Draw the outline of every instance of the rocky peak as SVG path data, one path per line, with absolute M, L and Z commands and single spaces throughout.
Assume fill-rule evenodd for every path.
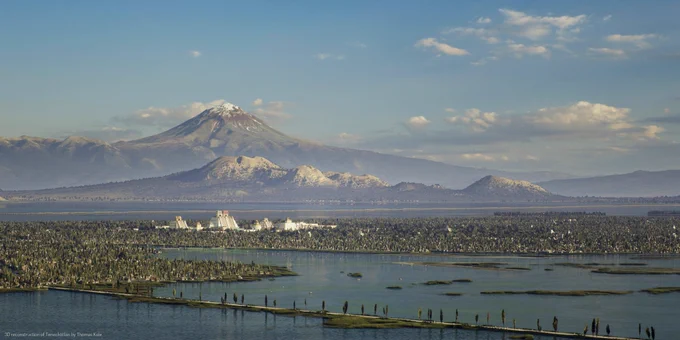
M 503 197 L 517 196 L 519 197 L 542 196 L 547 196 L 551 195 L 548 191 L 541 187 L 527 181 L 519 180 L 514 180 L 502 177 L 492 176 L 486 176 L 462 190 L 467 194 L 487 196 L 491 195 Z
M 308 165 L 302 165 L 290 170 L 284 179 L 286 183 L 291 184 L 298 186 L 309 186 L 313 187 L 322 186 L 337 186 L 337 184 L 332 180 L 328 178 L 318 169 Z

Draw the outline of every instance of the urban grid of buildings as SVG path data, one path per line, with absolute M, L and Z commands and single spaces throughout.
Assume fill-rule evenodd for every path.
M 192 231 L 199 231 L 203 230 L 212 231 L 224 231 L 228 230 L 243 231 L 259 231 L 263 230 L 284 231 L 293 231 L 314 229 L 327 228 L 336 228 L 336 225 L 321 225 L 316 223 L 298 222 L 294 222 L 289 218 L 284 222 L 274 224 L 267 217 L 261 221 L 257 221 L 253 224 L 245 228 L 240 228 L 234 217 L 226 210 L 221 210 L 216 212 L 215 216 L 211 218 L 208 227 L 204 228 L 199 221 L 191 226 L 180 216 L 176 216 L 174 220 L 170 221 L 168 225 L 155 227 L 158 229 L 178 229 Z

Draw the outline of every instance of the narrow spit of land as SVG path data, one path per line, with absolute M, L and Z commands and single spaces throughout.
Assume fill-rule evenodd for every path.
M 507 333 L 520 335 L 527 334 L 533 335 L 554 336 L 566 338 L 622 340 L 632 340 L 636 338 L 596 335 L 586 335 L 575 333 L 505 327 L 488 325 L 477 325 L 455 322 L 437 322 L 433 321 L 391 317 L 382 317 L 374 315 L 346 314 L 333 312 L 283 308 L 277 307 L 270 307 L 242 304 L 238 304 L 171 298 L 152 297 L 126 293 L 110 292 L 62 287 L 51 287 L 48 289 L 63 291 L 107 295 L 127 300 L 134 303 L 152 303 L 185 306 L 197 308 L 223 308 L 270 313 L 278 315 L 289 316 L 315 317 L 324 319 L 324 326 L 338 328 L 372 328 L 376 329 L 393 328 L 457 328 L 469 330 L 478 330 Z

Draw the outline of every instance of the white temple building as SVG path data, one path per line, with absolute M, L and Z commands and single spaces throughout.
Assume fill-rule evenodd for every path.
M 233 230 L 240 230 L 233 216 L 230 216 L 228 211 L 224 210 L 222 211 L 217 211 L 216 216 L 210 219 L 209 229 Z
M 276 231 L 292 231 L 312 229 L 331 228 L 336 228 L 336 225 L 320 225 L 316 223 L 297 222 L 293 222 L 289 217 L 285 222 L 279 223 L 275 225 Z
M 189 228 L 186 221 L 181 218 L 183 217 L 179 216 L 176 216 L 174 221 L 171 221 L 169 224 L 169 229 L 187 229 Z
M 156 229 L 176 229 L 194 231 L 200 231 L 204 229 L 201 224 L 200 222 L 197 222 L 196 226 L 188 226 L 187 221 L 183 220 L 181 216 L 176 216 L 174 220 L 169 223 L 168 225 L 160 226 L 156 226 Z

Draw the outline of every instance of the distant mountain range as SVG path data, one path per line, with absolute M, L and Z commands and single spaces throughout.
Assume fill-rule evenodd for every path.
M 640 171 L 624 174 L 572 179 L 555 180 L 536 183 L 550 191 L 569 196 L 588 196 L 611 197 L 645 197 L 668 196 L 676 196 L 680 195 L 680 170 L 670 170 L 666 171 Z
M 306 163 L 322 171 L 332 171 L 358 173 L 369 173 L 391 183 L 406 182 L 421 182 L 429 185 L 440 184 L 450 188 L 460 188 L 486 175 L 503 176 L 535 182 L 571 177 L 564 174 L 548 172 L 515 173 L 459 166 L 419 159 L 323 145 L 288 136 L 274 129 L 258 118 L 231 104 L 224 104 L 209 109 L 181 124 L 165 132 L 138 140 L 119 142 L 111 144 L 95 139 L 80 137 L 69 137 L 63 140 L 23 136 L 18 138 L 0 138 L 0 188 L 6 190 L 50 188 L 92 184 L 162 176 L 199 167 L 222 156 L 257 156 L 264 157 L 284 167 L 292 168 Z
M 323 171 L 308 165 L 302 165 L 292 168 L 284 168 L 262 157 L 223 156 L 197 169 L 160 177 L 86 186 L 30 191 L 5 191 L 5 195 L 9 200 L 52 201 L 171 200 L 212 201 L 286 202 L 321 201 L 334 201 L 447 202 L 496 201 L 553 201 L 565 198 L 554 195 L 539 186 L 526 182 L 491 176 L 485 177 L 462 190 L 447 189 L 442 186 L 403 182 L 392 186 L 372 175 L 354 175 L 344 172 Z

